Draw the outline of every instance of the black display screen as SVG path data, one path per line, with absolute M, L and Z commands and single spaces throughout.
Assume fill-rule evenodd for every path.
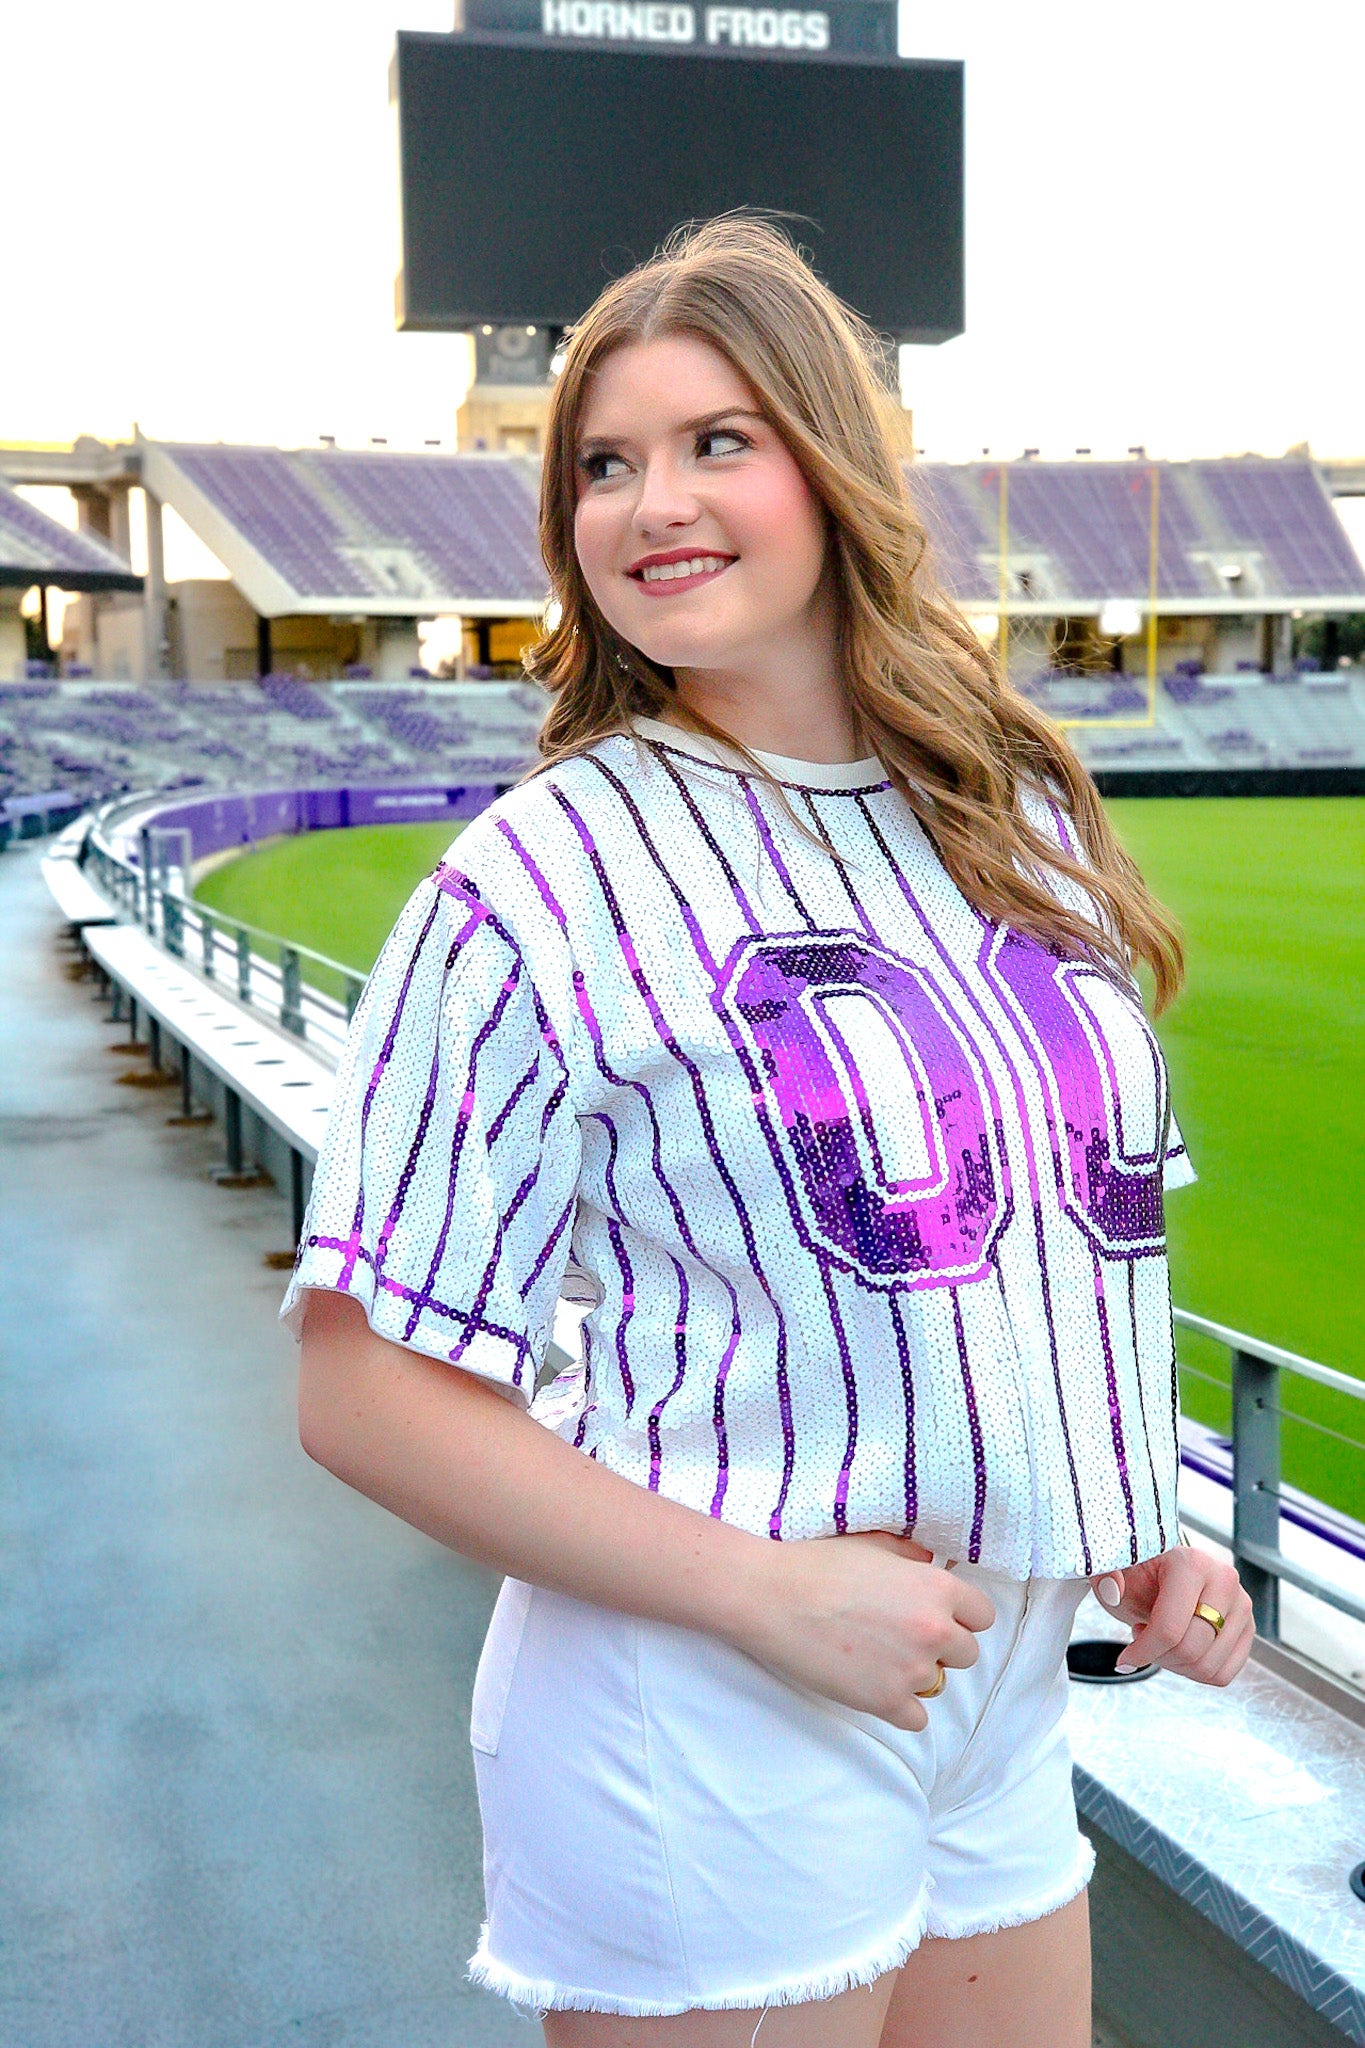
M 399 324 L 408 329 L 460 329 L 491 322 L 571 325 L 607 281 L 649 255 L 677 225 L 746 205 L 781 210 L 824 279 L 880 331 L 905 341 L 942 341 L 963 330 L 963 76 L 961 64 L 833 57 L 796 59 L 639 47 L 562 45 L 473 32 L 456 35 L 400 34 L 396 54 L 403 236 Z

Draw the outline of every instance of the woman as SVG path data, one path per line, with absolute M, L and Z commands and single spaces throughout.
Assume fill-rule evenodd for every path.
M 770 2048 L 1080 2048 L 1089 2041 L 1087 1877 L 1063 1731 L 1066 1639 L 1089 1582 L 1136 1631 L 1124 1657 L 1223 1685 L 1247 1657 L 1251 1614 L 1231 1569 L 1178 1544 L 1173 1362 L 1161 1188 L 1191 1179 L 1130 965 L 1146 960 L 1162 1001 L 1179 985 L 1179 940 L 1111 835 L 1091 782 L 1060 736 L 1001 682 L 969 626 L 932 585 L 867 336 L 772 229 L 734 218 L 696 230 L 604 293 L 573 335 L 551 409 L 541 538 L 560 615 L 530 664 L 552 694 L 540 771 L 481 815 L 410 902 L 369 985 L 346 1053 L 287 1312 L 302 1324 L 301 1437 L 314 1458 L 433 1537 L 506 1572 L 472 1704 L 489 1910 L 474 1977 L 540 2012 L 551 2048 Z M 569 1259 L 586 1294 L 585 1372 L 533 1400 Z

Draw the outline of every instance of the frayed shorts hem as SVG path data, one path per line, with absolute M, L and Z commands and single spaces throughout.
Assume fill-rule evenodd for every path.
M 696 2010 L 756 2010 L 828 2000 L 849 1990 L 870 1985 L 905 1962 L 927 1934 L 929 1884 L 924 1885 L 912 1913 L 884 1941 L 859 1956 L 814 1972 L 783 1978 L 769 1984 L 741 1986 L 714 1993 L 695 1992 L 682 1999 L 649 2001 L 558 1984 L 550 1979 L 534 1979 L 507 1967 L 490 1953 L 487 1923 L 467 1972 L 472 1982 L 538 2014 L 553 2010 L 584 2010 L 631 2017 L 664 2017 Z
M 997 1912 L 976 1916 L 946 1915 L 933 1911 L 928 1914 L 924 1933 L 930 1939 L 965 1939 L 976 1935 L 992 1933 L 1029 1924 L 1047 1917 L 1068 1904 L 1087 1888 L 1093 1873 L 1096 1857 L 1092 1844 L 1082 1835 L 1079 1839 L 1076 1859 L 1066 1879 L 1038 1894 L 1017 1909 L 1004 1914 Z

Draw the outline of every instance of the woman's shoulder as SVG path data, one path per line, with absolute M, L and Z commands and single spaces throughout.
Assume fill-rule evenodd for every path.
M 629 738 L 612 736 L 582 753 L 553 763 L 504 791 L 464 827 L 447 849 L 431 880 L 444 891 L 483 904 L 511 933 L 529 941 L 565 933 L 564 896 L 575 893 L 576 879 L 593 860 L 597 845 L 601 795 L 607 787 L 599 762 L 611 773 L 629 772 L 634 750 Z

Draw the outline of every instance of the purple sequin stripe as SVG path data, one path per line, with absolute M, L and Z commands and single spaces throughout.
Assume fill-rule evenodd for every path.
M 1146 1449 L 1161 1550 L 1166 1550 L 1166 1531 L 1153 1455 L 1151 1434 L 1148 1427 L 1140 1354 L 1136 1297 L 1136 1264 L 1130 1260 L 1127 1264 L 1129 1318 L 1134 1370 L 1137 1385 L 1143 1436 Z
M 440 1071 L 440 1038 L 438 1032 L 434 1035 L 428 1082 L 413 1138 L 397 1184 L 393 1200 L 381 1226 L 374 1249 L 374 1271 L 377 1276 L 382 1272 L 390 1240 L 400 1218 L 416 1171 L 434 1108 Z M 448 951 L 444 965 L 443 982 L 447 979 L 461 948 L 461 939 L 457 938 Z
M 475 1102 L 477 1065 L 484 1046 L 496 1030 L 521 979 L 523 967 L 514 939 L 482 902 L 471 879 L 445 863 L 437 872 L 437 886 L 456 899 L 471 905 L 514 955 L 512 968 L 491 1011 L 472 1041 L 465 1089 L 457 1117 L 442 1225 L 424 1287 L 415 1298 L 404 1338 L 409 1340 L 430 1297 L 435 1276 L 443 1259 L 453 1216 L 459 1165 Z M 535 1262 L 521 1293 L 524 1300 L 552 1254 L 574 1209 L 572 1197 Z M 505 1223 L 499 1225 L 493 1249 L 478 1290 L 476 1314 L 480 1314 L 492 1287 Z M 541 1137 L 567 1085 L 567 1070 L 551 1097 L 541 1121 Z M 537 993 L 532 992 L 542 1038 L 558 1052 Z M 449 1356 L 457 1364 L 479 1326 L 472 1318 L 460 1342 Z M 525 1341 L 514 1370 L 513 1385 L 520 1385 L 525 1360 Z
M 1123 1495 L 1130 1536 L 1131 1562 L 1137 1564 L 1139 1550 L 1133 1499 L 1124 1434 L 1104 1283 L 1104 1269 L 1099 1255 L 1092 1251 L 1096 1304 L 1105 1365 L 1107 1396 L 1112 1441 Z
M 533 1005 L 537 1023 L 543 1042 L 552 1053 L 560 1069 L 560 1079 L 546 1102 L 541 1118 L 540 1139 L 542 1144 L 550 1123 L 569 1087 L 569 1072 L 562 1048 L 538 992 L 533 985 L 532 990 Z
M 761 844 L 782 886 L 800 917 L 809 928 L 814 929 L 814 923 L 793 882 L 784 860 L 776 844 L 760 800 L 748 777 L 741 774 L 740 779 L 747 806 L 757 828 Z
M 906 1430 L 904 1465 L 904 1535 L 911 1535 L 918 1517 L 917 1482 L 915 1448 L 915 1397 L 913 1368 L 904 1320 L 901 1295 L 892 1294 L 888 1298 L 900 1373 L 905 1412 Z
M 407 999 L 418 962 L 439 911 L 439 897 L 435 897 L 415 944 L 401 983 L 398 998 L 363 1098 L 360 1125 L 360 1148 L 363 1155 L 370 1111 L 381 1080 L 392 1056 Z M 338 1249 L 343 1251 L 343 1262 L 337 1283 L 339 1289 L 348 1290 L 361 1249 L 364 1214 L 364 1183 L 362 1174 L 350 1235 Z M 475 929 L 479 920 L 472 914 L 461 935 L 462 939 Z
M 683 1384 L 686 1372 L 686 1327 L 689 1292 L 685 1269 L 677 1259 L 670 1254 L 679 1288 L 679 1306 L 674 1328 L 677 1368 L 673 1383 L 651 1408 L 647 1420 L 647 1432 L 650 1454 L 649 1490 L 658 1492 L 660 1483 L 662 1456 L 660 1423 L 664 1409 Z
M 490 1321 L 476 1322 L 470 1311 L 431 1297 L 422 1303 L 428 1314 L 466 1326 L 472 1334 L 476 1329 L 507 1343 L 522 1361 L 529 1355 L 530 1347 L 524 1334 Z M 388 1275 L 379 1275 L 376 1284 L 378 1290 L 408 1304 L 418 1299 L 418 1292 Z M 321 1234 L 310 1234 L 305 1243 L 310 1247 L 342 1253 L 348 1250 L 349 1240 Z M 356 1254 L 356 1262 L 373 1267 L 373 1255 L 362 1245 Z
M 851 1471 L 857 1447 L 859 1418 L 857 1383 L 842 1317 L 839 1310 L 832 1274 L 826 1261 L 821 1260 L 819 1264 L 840 1363 L 846 1403 L 847 1429 L 845 1449 L 837 1478 L 833 1506 L 833 1518 L 837 1532 L 841 1535 L 847 1533 L 847 1502 Z
M 663 1046 L 688 1074 L 713 1157 L 718 1156 L 698 1069 L 676 1039 L 640 966 L 633 939 L 620 908 L 619 901 L 586 821 L 557 786 L 551 792 L 575 827 L 599 887 L 627 969 Z M 727 1277 L 709 1268 L 727 1292 L 731 1309 L 731 1329 L 717 1370 L 712 1413 L 717 1440 L 717 1479 L 710 1510 L 713 1516 L 720 1516 L 728 1483 L 729 1455 L 724 1416 L 724 1389 L 742 1331 L 737 1289 Z M 700 1266 L 705 1264 L 678 1210 L 684 1245 Z
M 519 1079 L 501 1108 L 489 1124 L 486 1135 L 486 1142 L 491 1149 L 501 1134 L 521 1097 L 529 1086 L 533 1085 L 539 1073 L 540 1057 L 537 1053 L 530 1066 Z
M 572 1194 L 558 1217 L 520 1290 L 523 1300 L 527 1297 L 536 1283 L 574 1215 L 576 1204 L 576 1194 Z
M 750 1217 L 717 1139 L 703 1085 L 697 1075 L 692 1085 L 710 1154 L 734 1208 L 750 1265 L 774 1315 L 777 1341 L 776 1381 L 783 1440 L 783 1470 L 777 1501 L 769 1517 L 769 1535 L 776 1540 L 781 1538 L 782 1520 L 795 1463 L 795 1433 L 787 1364 L 787 1334 L 782 1310 L 764 1271 Z M 672 893 L 700 964 L 712 982 L 713 1005 L 742 1064 L 760 1121 L 767 1121 L 760 1080 L 733 1020 L 718 999 L 721 975 L 689 902 L 659 854 L 635 800 L 609 766 L 596 755 L 589 757 L 614 790 L 629 815 L 643 847 Z M 741 913 L 752 932 L 760 929 L 741 887 L 679 773 L 661 750 L 652 749 L 673 781 L 700 832 L 721 866 Z
M 615 1350 L 625 1398 L 625 1413 L 628 1420 L 632 1412 L 636 1389 L 628 1361 L 626 1331 L 635 1309 L 635 1288 L 634 1273 L 625 1243 L 622 1227 L 623 1212 L 615 1180 L 615 1166 L 618 1148 L 618 1135 L 614 1120 L 602 1112 L 595 1112 L 596 1119 L 606 1128 L 608 1140 L 608 1156 L 605 1168 L 606 1189 L 617 1214 L 607 1220 L 608 1237 L 616 1258 L 621 1280 L 622 1310 L 615 1330 Z
M 969 1539 L 968 1563 L 979 1562 L 987 1493 L 984 1442 L 971 1371 L 958 1287 L 950 1289 L 959 1363 L 973 1452 L 974 1474 L 974 1494 L 973 1515 Z
M 519 978 L 519 965 L 514 965 L 492 1009 L 472 1041 L 465 1085 L 456 1119 L 448 1177 L 446 1203 L 441 1227 L 423 1287 L 414 1304 L 402 1340 L 408 1341 L 414 1332 L 443 1260 L 453 1215 L 459 1166 L 474 1109 L 477 1066 L 483 1048 L 501 1021 Z M 457 1362 L 469 1342 L 467 1335 L 451 1355 L 452 1362 Z
M 482 1320 L 482 1315 L 495 1280 L 498 1267 L 501 1260 L 506 1233 L 539 1177 L 539 1160 L 520 1182 L 507 1209 L 500 1218 L 495 1229 L 493 1245 L 477 1290 L 471 1312 L 471 1329 Z M 519 1371 L 514 1374 L 514 1383 L 519 1383 Z M 522 1295 L 523 1300 L 527 1290 L 523 1288 Z M 456 1362 L 456 1356 L 452 1353 L 452 1362 Z
M 594 1011 L 581 970 L 574 970 L 573 983 L 579 1012 L 593 1048 L 595 1062 L 603 1077 L 616 1087 L 631 1087 L 641 1098 L 651 1126 L 653 1170 L 670 1207 L 683 1244 L 701 1264 L 680 1199 L 663 1171 L 660 1127 L 650 1092 L 645 1084 L 615 1073 L 606 1059 L 601 1028 Z M 543 902 L 567 940 L 567 917 L 542 871 L 511 825 L 500 819 L 498 827 L 537 888 Z M 551 784 L 551 792 L 572 820 L 578 820 L 572 806 L 557 787 Z M 584 846 L 597 873 L 601 867 L 600 856 L 590 844 Z M 664 1397 L 665 1403 L 677 1386 Z

